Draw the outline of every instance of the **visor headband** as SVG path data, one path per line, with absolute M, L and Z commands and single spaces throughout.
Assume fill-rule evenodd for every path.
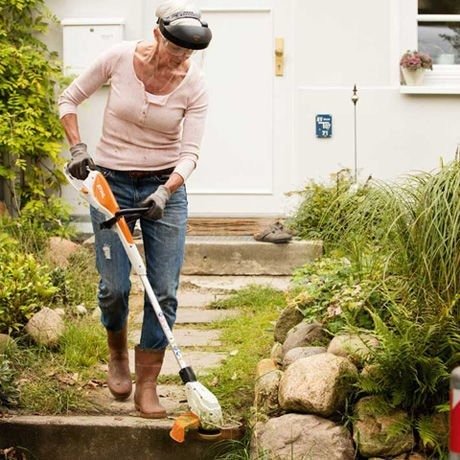
M 185 11 L 176 13 L 165 18 L 158 18 L 157 23 L 162 34 L 166 39 L 178 46 L 189 49 L 197 50 L 206 49 L 212 39 L 212 34 L 206 22 L 202 21 L 199 14 L 189 11 Z M 198 20 L 201 25 L 173 25 L 171 23 L 179 19 L 184 19 L 187 18 Z

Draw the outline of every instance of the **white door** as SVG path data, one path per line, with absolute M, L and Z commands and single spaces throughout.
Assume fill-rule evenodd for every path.
M 290 0 L 195 0 L 213 32 L 211 47 L 195 56 L 205 72 L 210 94 L 210 107 L 198 166 L 187 183 L 190 205 L 190 215 L 195 216 L 252 216 L 284 213 L 285 193 L 290 190 L 289 178 L 293 162 L 291 156 L 290 121 L 291 111 L 288 57 Z M 284 76 L 275 76 L 275 37 L 284 37 L 286 47 Z

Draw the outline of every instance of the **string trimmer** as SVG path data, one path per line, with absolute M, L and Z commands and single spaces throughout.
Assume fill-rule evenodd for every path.
M 185 428 L 200 428 L 201 432 L 214 433 L 219 433 L 223 423 L 221 407 L 215 395 L 199 382 L 192 368 L 187 365 L 173 335 L 155 295 L 147 276 L 146 267 L 138 249 L 134 242 L 132 234 L 124 217 L 138 218 L 150 208 L 138 208 L 120 209 L 107 181 L 99 171 L 91 170 L 85 180 L 79 180 L 71 176 L 66 168 L 64 173 L 72 186 L 83 196 L 88 203 L 106 216 L 107 220 L 100 224 L 101 228 L 112 229 L 117 233 L 127 254 L 134 271 L 140 278 L 146 293 L 152 305 L 159 322 L 180 368 L 179 374 L 185 386 L 187 400 L 191 413 L 178 418 L 170 433 L 172 438 L 179 442 L 184 441 Z

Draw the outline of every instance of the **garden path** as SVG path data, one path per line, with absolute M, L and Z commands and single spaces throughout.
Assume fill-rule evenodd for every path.
M 210 303 L 227 295 L 232 291 L 251 284 L 271 285 L 272 287 L 285 290 L 289 283 L 290 277 L 284 276 L 183 276 L 178 294 L 179 306 L 176 324 L 174 330 L 174 336 L 188 365 L 192 366 L 198 378 L 221 364 L 226 359 L 226 353 L 220 349 L 220 336 L 221 332 L 218 327 L 218 321 L 237 314 L 238 310 L 215 310 L 208 307 Z M 178 365 L 172 352 L 168 348 L 161 373 L 162 382 L 172 382 L 159 384 L 158 391 L 161 402 L 168 412 L 168 416 L 172 418 L 188 410 L 184 388 L 178 381 Z M 138 343 L 142 320 L 143 298 L 143 289 L 138 277 L 132 277 L 132 293 L 130 301 L 131 308 L 129 322 L 130 362 L 131 371 L 134 376 L 134 345 Z M 133 396 L 122 402 L 114 400 L 105 384 L 104 385 L 95 387 L 90 397 L 105 415 L 138 415 L 134 409 Z

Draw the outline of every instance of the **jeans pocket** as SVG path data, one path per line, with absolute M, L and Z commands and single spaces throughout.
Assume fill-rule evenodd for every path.
M 105 168 L 101 166 L 96 166 L 97 170 L 106 178 L 109 178 L 113 176 L 114 172 L 113 170 L 106 168 Z

